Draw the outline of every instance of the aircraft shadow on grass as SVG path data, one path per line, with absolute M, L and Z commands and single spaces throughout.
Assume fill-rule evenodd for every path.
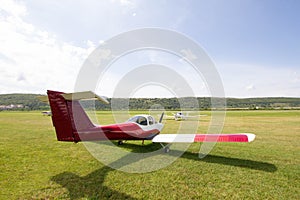
M 277 167 L 273 164 L 272 164 L 265 162 L 256 161 L 244 159 L 227 157 L 207 154 L 207 156 L 202 159 L 199 159 L 198 154 L 199 153 L 194 153 L 187 151 L 180 157 L 193 160 L 201 162 L 213 163 L 226 165 L 238 167 L 246 168 L 268 172 L 273 172 L 277 171 Z M 138 144 L 127 143 L 123 143 L 124 148 L 130 149 L 133 151 L 131 152 L 140 153 L 145 153 L 149 151 L 153 151 L 161 149 L 161 145 L 156 143 L 148 144 L 149 148 L 145 148 L 145 147 Z M 178 152 L 177 154 L 175 153 L 175 155 L 181 154 L 182 153 L 177 150 L 171 150 L 171 152 Z
M 128 195 L 112 189 L 108 187 L 103 184 L 106 176 L 110 171 L 116 170 L 109 167 L 104 166 L 83 177 L 81 177 L 71 172 L 64 172 L 55 176 L 50 179 L 68 190 L 70 199 L 77 199 L 85 197 L 96 199 L 102 198 L 111 199 L 127 199 L 132 200 L 137 199 Z M 219 156 L 215 155 L 207 155 L 204 159 L 199 159 L 197 153 L 185 152 L 180 158 L 190 159 L 201 162 L 213 163 L 257 170 L 268 172 L 275 172 L 278 168 L 274 165 L 269 163 L 249 160 Z M 114 166 L 118 168 L 130 163 L 139 161 L 138 159 L 134 159 L 130 154 L 130 158 L 126 156 L 116 161 Z M 124 146 L 127 148 L 132 148 L 134 152 L 145 152 L 143 146 L 135 144 L 126 143 Z M 155 146 L 156 149 L 159 149 L 159 146 Z M 175 149 L 170 151 L 176 151 Z
M 115 170 L 111 168 L 107 166 L 100 168 L 85 176 L 81 177 L 71 172 L 64 172 L 55 176 L 50 179 L 59 184 L 63 187 L 67 189 L 69 193 L 69 198 L 73 200 L 82 198 L 101 199 L 122 199 L 135 200 L 136 198 L 131 197 L 131 196 L 112 189 L 104 185 L 104 181 L 106 176 L 109 172 Z

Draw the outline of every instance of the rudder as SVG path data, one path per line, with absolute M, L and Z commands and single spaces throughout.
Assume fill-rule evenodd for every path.
M 50 106 L 51 108 L 53 125 L 54 125 L 58 141 L 68 141 L 77 142 L 81 141 L 79 136 L 79 132 L 82 131 L 87 130 L 94 127 L 93 123 L 91 122 L 78 100 L 66 100 L 63 95 L 66 93 L 48 90 L 47 92 Z

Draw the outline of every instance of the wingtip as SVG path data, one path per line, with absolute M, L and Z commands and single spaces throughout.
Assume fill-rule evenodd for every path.
M 249 133 L 244 133 L 246 134 L 248 138 L 248 142 L 250 142 L 254 141 L 254 140 L 256 136 L 255 134 Z

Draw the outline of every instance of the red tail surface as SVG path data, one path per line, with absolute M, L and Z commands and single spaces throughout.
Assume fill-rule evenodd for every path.
M 81 141 L 81 140 L 78 134 L 81 131 L 89 129 L 95 127 L 83 109 L 78 100 L 67 100 L 61 95 L 66 94 L 61 92 L 53 91 L 48 90 L 47 92 L 50 105 L 52 114 L 52 118 L 53 124 L 56 130 L 57 139 L 60 141 L 68 141 L 77 142 Z

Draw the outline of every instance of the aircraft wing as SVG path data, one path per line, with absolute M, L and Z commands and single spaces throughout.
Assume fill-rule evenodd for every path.
M 153 142 L 158 143 L 183 143 L 204 142 L 252 142 L 255 138 L 255 134 L 249 133 L 241 133 L 237 134 L 160 134 L 156 136 L 152 139 Z

